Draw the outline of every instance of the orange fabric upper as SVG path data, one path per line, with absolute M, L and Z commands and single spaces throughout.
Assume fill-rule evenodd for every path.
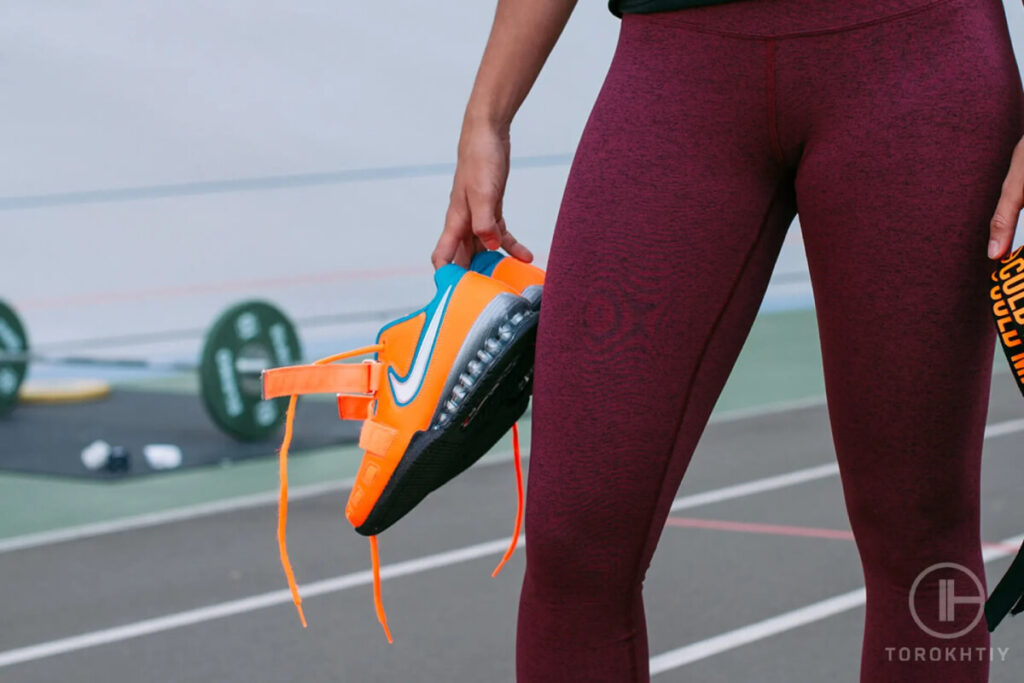
M 372 422 L 388 425 L 401 425 L 401 429 L 383 449 L 376 445 L 368 448 L 346 506 L 346 516 L 353 526 L 358 527 L 366 520 L 404 453 L 414 433 L 428 428 L 436 409 L 453 363 L 480 311 L 500 292 L 518 293 L 509 285 L 470 270 L 462 276 L 450 297 L 423 381 L 416 396 L 408 404 L 398 406 L 387 376 L 381 376 L 377 395 L 376 415 L 364 427 Z M 386 375 L 393 373 L 400 377 L 408 376 L 427 316 L 422 313 L 383 330 L 378 341 L 384 346 L 377 357 L 387 370 Z
M 515 289 L 517 293 L 523 292 L 527 287 L 544 283 L 545 273 L 542 269 L 512 257 L 505 257 L 494 266 L 491 277 L 507 283 Z

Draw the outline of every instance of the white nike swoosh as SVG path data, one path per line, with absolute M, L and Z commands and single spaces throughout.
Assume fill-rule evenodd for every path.
M 427 324 L 427 328 L 412 364 L 411 370 L 405 379 L 399 379 L 393 369 L 389 369 L 389 379 L 392 393 L 397 403 L 402 404 L 408 403 L 417 393 L 424 379 L 429 359 L 438 334 L 446 303 L 453 289 L 453 285 L 449 285 L 434 311 L 433 315 Z

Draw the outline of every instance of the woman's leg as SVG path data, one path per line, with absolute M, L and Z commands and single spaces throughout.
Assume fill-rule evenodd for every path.
M 744 41 L 680 30 L 653 17 L 626 17 L 612 67 L 584 133 L 569 178 L 553 240 L 538 331 L 526 521 L 526 572 L 520 603 L 517 644 L 517 670 L 519 683 L 562 681 L 627 683 L 648 680 L 648 656 L 641 590 L 643 578 L 684 471 L 756 313 L 787 228 L 793 217 L 792 178 L 771 157 L 763 73 L 748 66 L 763 55 L 760 47 Z
M 985 582 L 979 536 L 979 475 L 994 343 L 987 293 L 992 263 L 986 259 L 987 232 L 1014 145 L 1021 135 L 1021 86 L 999 0 L 956 0 L 938 3 L 915 15 L 839 33 L 778 40 L 776 60 L 779 90 L 780 122 L 786 120 L 787 108 L 800 102 L 800 111 L 781 127 L 782 147 L 800 157 L 796 191 L 819 321 L 831 423 L 849 516 L 863 563 L 868 593 L 861 676 L 863 682 L 987 681 L 988 665 L 988 636 L 978 602 L 947 603 L 946 620 L 940 612 L 940 580 L 953 580 L 950 598 L 977 598 L 980 591 L 966 572 L 955 567 L 924 573 L 938 563 L 956 563 Z

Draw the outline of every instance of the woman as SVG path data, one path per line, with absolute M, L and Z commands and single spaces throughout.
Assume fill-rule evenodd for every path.
M 938 640 L 917 626 L 906 602 L 916 576 L 936 562 L 958 563 L 984 579 L 979 533 L 979 473 L 995 337 L 986 297 L 990 272 L 1011 244 L 1024 193 L 1021 84 L 1000 0 L 621 0 L 623 17 L 617 49 L 572 164 L 550 251 L 537 343 L 526 531 L 529 542 L 519 613 L 517 667 L 519 681 L 648 681 L 648 655 L 641 585 L 681 478 L 758 309 L 787 228 L 799 209 L 820 332 L 830 418 L 848 512 L 866 576 L 867 602 L 861 681 L 986 681 L 989 658 L 899 662 L 887 647 L 989 647 L 983 620 L 954 640 Z M 465 117 L 447 220 L 431 259 L 436 267 L 498 246 L 526 261 L 533 257 L 508 231 L 502 217 L 502 196 L 509 166 L 509 125 L 572 11 L 574 0 L 501 0 Z

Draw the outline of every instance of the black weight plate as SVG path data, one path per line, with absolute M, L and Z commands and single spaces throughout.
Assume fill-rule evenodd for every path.
M 261 397 L 261 369 L 300 363 L 302 356 L 300 341 L 293 323 L 276 307 L 264 301 L 249 301 L 233 306 L 220 316 L 207 334 L 200 360 L 199 374 L 202 399 L 207 411 L 217 426 L 238 440 L 251 441 L 270 438 L 284 422 L 288 397 L 264 401 Z
M 27 335 L 21 322 L 13 309 L 0 300 L 0 416 L 15 408 L 18 398 L 18 392 L 26 374 L 28 365 L 26 360 L 4 360 L 1 354 L 25 354 L 29 352 Z

